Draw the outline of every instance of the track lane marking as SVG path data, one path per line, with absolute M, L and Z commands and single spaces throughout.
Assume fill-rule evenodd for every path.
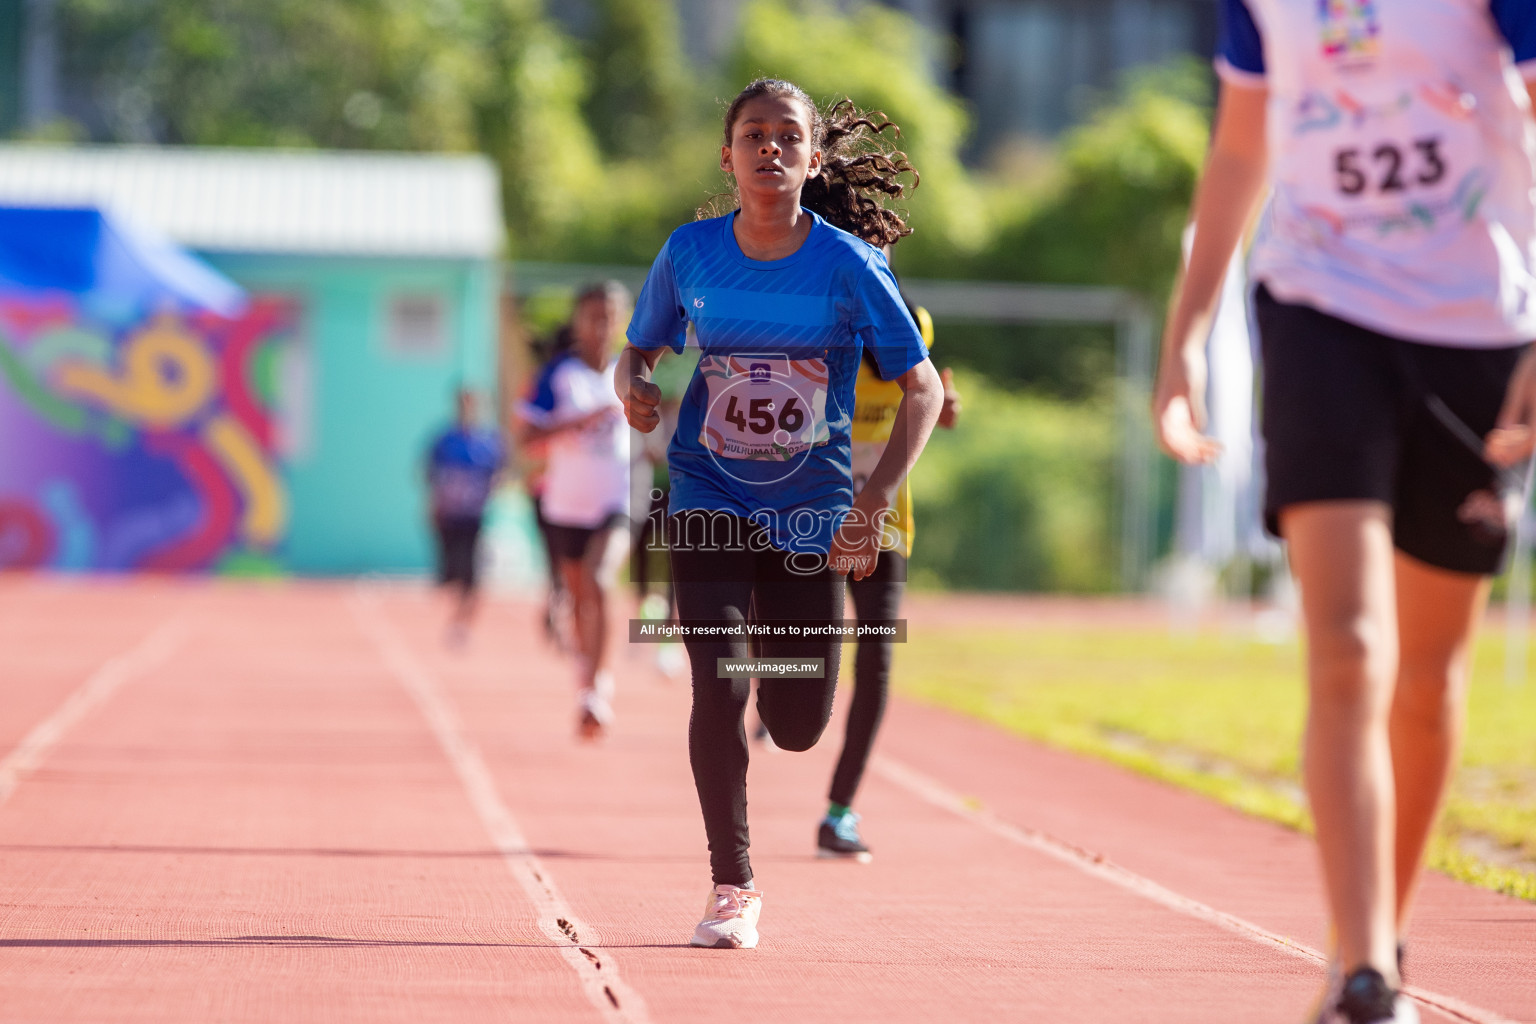
M 1183 895 L 1107 859 L 1103 855 L 1072 844 L 1037 830 L 1017 826 L 973 805 L 936 780 L 888 756 L 876 755 L 871 761 L 876 773 L 928 804 L 950 812 L 1005 840 L 1045 855 L 1162 906 L 1310 963 L 1326 966 L 1327 958 L 1322 952 L 1266 928 Z M 1410 985 L 1403 990 L 1422 1005 L 1430 1007 L 1464 1024 L 1519 1024 L 1509 1018 L 1450 996 Z
M 592 952 L 603 944 L 595 928 L 578 920 L 549 873 L 532 850 L 511 811 L 501 797 L 481 753 L 465 731 L 453 707 L 434 677 L 414 656 L 383 619 L 376 591 L 358 588 L 350 603 L 355 618 L 389 669 L 416 704 L 460 780 L 481 823 L 510 872 L 535 907 L 538 927 L 575 971 L 590 1002 L 612 1024 L 651 1024 L 643 998 L 620 979 L 611 949 Z
M 26 776 L 37 770 L 46 754 L 70 728 L 127 682 L 150 671 L 168 659 L 190 634 L 190 625 L 184 617 L 177 616 L 163 623 L 132 648 L 109 659 L 99 667 L 50 714 L 34 726 L 0 762 L 0 804 L 4 804 Z

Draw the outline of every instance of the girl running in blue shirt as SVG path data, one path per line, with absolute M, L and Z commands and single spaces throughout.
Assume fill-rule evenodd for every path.
M 884 257 L 866 238 L 890 245 L 911 231 L 881 200 L 905 195 L 906 159 L 882 146 L 883 129 L 844 102 L 825 116 L 802 90 L 789 82 L 760 79 L 737 96 L 726 112 L 720 165 L 735 181 L 737 210 L 678 228 L 659 254 L 640 295 L 614 381 L 631 425 L 646 433 L 657 427 L 660 392 L 648 378 L 663 347 L 681 351 L 691 322 L 703 354 L 685 397 L 667 459 L 672 482 L 669 540 L 680 622 L 686 627 L 742 627 L 749 619 L 783 631 L 760 639 L 761 657 L 820 663 L 820 675 L 761 679 L 756 710 L 780 748 L 806 751 L 817 741 L 830 718 L 841 646 L 824 628 L 842 620 L 845 574 L 859 580 L 874 570 L 884 514 L 938 419 L 943 388 Z M 709 844 L 714 889 L 691 944 L 719 948 L 753 948 L 762 901 L 748 858 L 746 803 L 747 740 L 743 724 L 750 674 L 731 675 L 722 663 L 748 656 L 746 635 L 686 637 L 694 687 L 688 746 Z M 864 349 L 869 349 L 882 377 L 899 381 L 905 393 L 888 446 L 856 500 L 852 492 L 850 441 L 854 385 Z

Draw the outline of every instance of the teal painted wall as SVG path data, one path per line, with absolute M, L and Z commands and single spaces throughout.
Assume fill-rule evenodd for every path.
M 203 253 L 206 259 L 255 294 L 278 294 L 297 302 L 301 321 L 278 373 L 279 420 L 288 426 L 293 441 L 281 455 L 289 488 L 291 523 L 281 560 L 292 571 L 311 574 L 412 573 L 427 569 L 431 555 L 422 469 L 423 454 L 432 437 L 453 418 L 453 390 L 461 382 L 482 392 L 488 413 L 496 379 L 497 271 L 492 261 L 367 259 Z M 398 296 L 440 295 L 447 313 L 446 342 L 439 351 L 404 353 L 390 349 L 390 304 Z

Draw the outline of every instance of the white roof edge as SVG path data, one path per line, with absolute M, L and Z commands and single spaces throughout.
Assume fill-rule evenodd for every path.
M 492 258 L 502 253 L 504 233 L 496 166 L 483 154 L 97 145 L 76 146 L 0 143 L 0 205 L 94 205 L 156 230 L 188 247 L 221 252 L 280 253 L 366 256 Z

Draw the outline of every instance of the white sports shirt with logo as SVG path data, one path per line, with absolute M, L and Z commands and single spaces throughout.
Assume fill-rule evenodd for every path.
M 1282 301 L 1302 303 L 1394 337 L 1464 347 L 1502 347 L 1536 339 L 1536 207 L 1533 203 L 1533 131 L 1523 76 L 1536 78 L 1536 0 L 1223 0 L 1217 70 L 1228 83 L 1266 86 L 1271 195 L 1252 252 L 1250 273 Z
M 582 420 L 581 426 L 555 434 L 550 440 L 541 506 L 546 520 L 556 525 L 587 529 L 599 527 L 612 515 L 628 512 L 630 497 L 630 469 L 629 430 L 613 382 L 616 361 L 610 360 L 602 370 L 594 369 L 574 354 L 566 353 L 550 365 L 533 398 L 520 404 L 519 413 L 533 424 L 547 429 Z

